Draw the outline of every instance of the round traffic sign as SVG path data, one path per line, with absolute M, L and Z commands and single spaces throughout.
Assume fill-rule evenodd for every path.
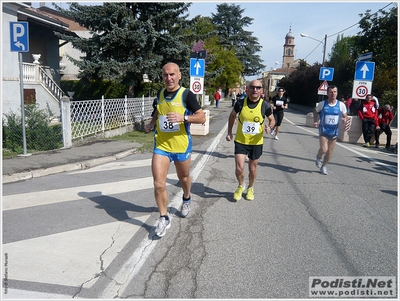
M 197 93 L 201 91 L 201 83 L 198 81 L 194 81 L 192 85 L 192 88 L 195 93 Z
M 364 85 L 361 85 L 355 88 L 357 89 L 355 90 L 356 94 L 359 98 L 364 98 L 368 93 L 368 87 Z

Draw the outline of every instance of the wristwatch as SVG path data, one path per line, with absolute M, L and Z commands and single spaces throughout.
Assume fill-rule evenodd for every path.
M 184 122 L 188 122 L 188 115 L 185 115 L 184 118 Z

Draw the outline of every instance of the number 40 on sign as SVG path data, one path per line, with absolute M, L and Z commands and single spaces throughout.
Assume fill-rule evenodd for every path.
M 357 99 L 365 99 L 366 97 L 366 95 L 371 94 L 372 88 L 372 82 L 370 81 L 354 81 L 353 87 L 352 98 Z

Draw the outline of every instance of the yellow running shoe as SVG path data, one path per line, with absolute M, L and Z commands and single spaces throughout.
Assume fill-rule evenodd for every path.
M 233 197 L 235 201 L 239 201 L 242 197 L 242 194 L 245 188 L 246 187 L 242 187 L 240 184 L 234 193 L 234 196 Z
M 249 187 L 247 191 L 246 198 L 246 199 L 250 201 L 254 200 L 254 191 L 253 187 Z

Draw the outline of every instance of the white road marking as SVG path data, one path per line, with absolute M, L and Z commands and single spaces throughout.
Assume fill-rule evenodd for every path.
M 398 168 L 392 166 L 385 163 L 383 163 L 378 160 L 368 156 L 354 149 L 350 146 L 346 146 L 346 145 L 338 141 L 336 145 L 345 149 L 352 152 L 357 155 L 367 159 L 373 162 L 378 165 L 382 166 L 394 173 L 397 173 L 398 169 Z M 301 126 L 297 125 L 285 117 L 284 118 L 285 120 L 291 124 L 299 128 L 316 136 L 319 136 L 318 132 L 312 131 Z M 368 151 L 368 149 L 365 150 Z
M 139 246 L 127 260 L 118 272 L 113 278 L 116 281 L 112 281 L 104 290 L 101 295 L 101 298 L 109 299 L 114 298 L 118 295 L 123 295 L 127 287 L 139 271 L 150 255 L 157 244 L 158 240 L 151 240 L 146 237 L 142 241 Z M 191 173 L 192 182 L 195 182 L 199 174 L 200 174 L 209 158 L 215 149 L 227 128 L 228 124 L 227 123 L 214 140 L 194 169 Z M 170 207 L 178 208 L 182 201 L 182 190 L 170 202 Z M 172 222 L 174 222 L 173 218 Z
M 95 166 L 88 169 L 71 172 L 70 174 L 92 173 L 93 172 L 103 172 L 101 171 L 107 172 L 111 170 L 132 169 L 140 167 L 149 166 L 150 168 L 152 159 L 151 158 L 149 159 L 138 160 L 130 161 L 122 161 L 124 162 L 118 161 L 112 162 L 105 164 Z M 192 153 L 191 159 L 194 160 L 197 158 L 198 154 L 196 153 Z
M 133 220 L 119 221 L 40 237 L 4 244 L 2 247 L 3 253 L 8 253 L 8 279 L 45 283 L 78 287 L 83 284 L 85 288 L 91 287 L 95 282 L 100 272 L 106 269 L 133 236 L 141 227 L 132 222 Z M 143 224 L 151 215 L 147 214 L 134 219 Z
M 91 196 L 108 195 L 128 192 L 132 192 L 140 190 L 153 188 L 153 177 L 145 177 L 145 178 L 123 181 L 113 182 L 83 186 L 68 188 L 43 191 L 3 196 L 2 201 L 2 205 L 3 211 L 18 209 L 42 205 L 52 204 L 90 198 Z M 176 180 L 177 184 L 178 180 L 176 173 L 168 175 L 168 179 Z M 167 186 L 171 185 L 175 183 L 167 183 Z

